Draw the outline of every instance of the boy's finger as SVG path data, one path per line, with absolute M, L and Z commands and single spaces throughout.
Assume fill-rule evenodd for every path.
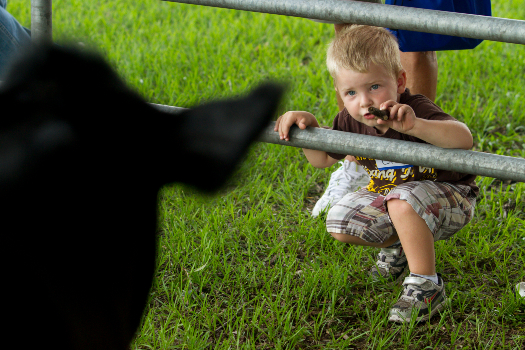
M 403 118 L 403 111 L 401 107 L 398 107 L 397 110 L 397 118 L 395 118 L 399 121 L 401 121 Z
M 392 107 L 390 111 L 390 120 L 395 121 L 395 120 L 399 120 L 399 110 L 400 106 L 401 105 L 397 104 L 393 106 Z
M 284 140 L 288 141 L 288 131 L 282 130 L 281 137 L 282 140 Z
M 274 131 L 278 131 L 279 129 L 279 124 L 281 117 L 280 115 L 276 121 L 274 128 Z
M 400 105 L 398 113 L 398 119 L 399 121 L 403 120 L 408 112 L 408 108 L 406 108 L 406 105 Z
M 286 127 L 286 121 L 283 121 L 280 125 L 279 132 L 281 141 L 282 140 L 287 140 L 288 136 L 288 129 L 290 129 Z
M 304 130 L 307 126 L 306 123 L 305 118 L 301 118 L 297 121 L 297 125 L 298 125 L 300 129 Z
M 392 100 L 387 100 L 389 101 L 386 101 L 381 104 L 379 109 L 383 110 L 394 106 L 397 105 L 397 102 Z

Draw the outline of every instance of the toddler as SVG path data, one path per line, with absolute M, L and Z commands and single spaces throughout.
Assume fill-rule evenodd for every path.
M 411 273 L 403 280 L 404 292 L 391 309 L 389 319 L 396 322 L 409 322 L 413 316 L 418 321 L 427 320 L 445 305 L 445 284 L 440 274 L 436 274 L 434 242 L 449 238 L 471 220 L 478 192 L 474 175 L 362 157 L 355 157 L 371 177 L 367 187 L 346 195 L 329 210 L 326 222 L 328 232 L 336 239 L 345 243 L 381 248 L 376 265 L 371 270 L 372 277 L 381 280 L 400 281 L 407 265 Z M 445 148 L 471 149 L 473 138 L 467 126 L 449 115 L 423 95 L 412 95 L 406 87 L 406 73 L 400 62 L 397 40 L 384 28 L 359 25 L 348 25 L 341 30 L 328 48 L 327 57 L 328 69 L 333 78 L 336 92 L 341 97 L 345 108 L 334 118 L 333 129 L 378 137 L 430 144 Z M 283 140 L 289 140 L 289 128 L 296 123 L 301 129 L 320 126 L 312 113 L 301 111 L 289 111 L 277 119 L 275 129 Z M 311 165 L 320 168 L 329 167 L 348 155 L 307 149 L 302 149 Z M 380 119 L 369 112 L 369 106 L 388 111 L 388 120 Z

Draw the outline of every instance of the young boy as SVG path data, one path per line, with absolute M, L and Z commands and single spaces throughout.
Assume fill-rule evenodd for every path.
M 344 196 L 328 213 L 326 226 L 329 233 L 341 242 L 382 248 L 372 274 L 376 279 L 400 280 L 407 264 L 411 273 L 403 282 L 404 292 L 391 310 L 389 320 L 399 322 L 408 322 L 414 314 L 418 321 L 425 320 L 444 307 L 446 301 L 444 282 L 435 269 L 434 241 L 448 238 L 467 224 L 472 217 L 478 190 L 474 175 L 360 157 L 355 158 L 365 168 L 371 179 L 367 187 Z M 468 128 L 446 113 L 423 95 L 411 95 L 406 87 L 406 73 L 401 65 L 396 39 L 384 28 L 356 25 L 350 25 L 341 30 L 329 47 L 327 54 L 327 67 L 334 80 L 335 89 L 346 106 L 335 118 L 332 129 L 380 137 L 432 144 L 444 148 L 471 149 L 473 138 Z M 294 123 L 304 130 L 307 126 L 320 127 L 313 114 L 302 111 L 291 111 L 278 118 L 275 128 L 281 139 L 289 140 L 289 129 Z M 348 155 L 328 153 L 323 151 L 303 149 L 308 160 L 315 167 L 322 168 L 330 166 Z M 389 120 L 382 120 L 368 112 L 369 106 L 389 111 Z
M 350 192 L 354 192 L 358 189 L 364 187 L 369 183 L 370 179 L 367 173 L 362 166 L 358 166 L 354 157 L 348 156 L 341 162 L 342 166 L 338 168 L 331 174 L 330 179 L 324 193 L 318 200 L 312 210 L 311 215 L 315 217 L 333 206 L 345 195 Z M 434 102 L 436 95 L 437 86 L 438 66 L 437 56 L 435 51 L 404 52 L 400 50 L 400 56 L 402 65 L 407 73 L 407 87 L 413 93 L 424 95 Z M 312 19 L 313 21 L 334 24 L 335 34 L 346 24 L 338 22 L 319 20 Z M 336 95 L 339 112 L 343 109 L 344 105 L 339 95 Z M 356 0 L 366 2 L 383 3 L 383 0 Z M 408 4 L 398 1 L 396 5 L 403 6 Z

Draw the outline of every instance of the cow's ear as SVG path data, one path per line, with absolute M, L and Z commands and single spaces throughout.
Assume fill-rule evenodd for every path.
M 269 123 L 275 114 L 284 90 L 282 85 L 267 83 L 259 87 L 246 97 L 215 102 L 204 104 L 183 112 L 177 116 L 177 127 L 163 128 L 164 132 L 171 132 L 175 135 L 179 149 L 175 150 L 169 145 L 173 143 L 174 138 L 164 137 L 166 144 L 160 147 L 166 152 L 170 154 L 173 164 L 179 164 L 181 170 L 175 173 L 172 181 L 187 183 L 205 191 L 213 191 L 218 189 L 234 171 L 236 166 L 241 160 L 249 146 Z

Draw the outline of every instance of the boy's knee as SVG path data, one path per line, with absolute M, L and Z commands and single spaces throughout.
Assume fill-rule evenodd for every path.
M 391 200 L 388 200 L 386 206 L 387 204 L 388 211 L 390 215 L 396 215 L 401 216 L 410 214 L 414 212 L 414 210 L 411 205 L 407 202 L 403 200 L 397 199 L 390 199 Z

